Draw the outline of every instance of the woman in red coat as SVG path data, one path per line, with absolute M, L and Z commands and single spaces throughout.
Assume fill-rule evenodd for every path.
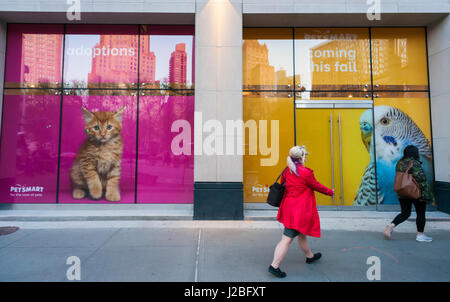
M 321 233 L 320 228 L 320 222 L 314 192 L 315 191 L 332 196 L 334 191 L 320 184 L 315 178 L 312 170 L 304 166 L 307 153 L 305 146 L 296 146 L 291 148 L 287 160 L 288 169 L 283 172 L 281 179 L 281 183 L 285 182 L 286 186 L 285 193 L 278 212 L 277 218 L 279 222 L 283 224 L 285 228 L 281 240 L 277 245 L 275 249 L 273 261 L 269 267 L 269 271 L 276 276 L 282 278 L 287 275 L 280 270 L 279 266 L 287 253 L 289 246 L 295 237 L 298 236 L 298 241 L 301 248 L 305 254 L 307 263 L 311 263 L 321 258 L 321 253 L 317 253 L 313 254 L 308 244 L 306 236 L 316 237 L 320 238 Z

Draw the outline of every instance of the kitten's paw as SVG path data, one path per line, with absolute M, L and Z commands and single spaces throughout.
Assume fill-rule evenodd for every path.
M 84 190 L 80 189 L 74 189 L 73 192 L 73 198 L 76 199 L 81 199 L 85 197 L 85 195 L 86 195 Z
M 105 197 L 107 201 L 116 202 L 120 201 L 120 194 L 118 190 L 107 190 Z
M 91 189 L 90 190 L 90 194 L 93 199 L 100 199 L 102 196 L 102 187 L 100 186 L 96 186 Z

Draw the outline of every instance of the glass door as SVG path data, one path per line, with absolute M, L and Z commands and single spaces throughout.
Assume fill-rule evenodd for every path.
M 310 153 L 307 159 L 306 166 L 313 169 L 316 179 L 324 185 L 334 189 L 336 194 L 333 198 L 320 194 L 316 194 L 317 205 L 324 206 L 334 206 L 338 208 L 350 206 L 363 206 L 376 205 L 376 196 L 375 165 L 373 161 L 372 101 L 368 100 L 354 101 L 321 101 L 316 100 L 312 101 L 296 101 L 296 129 L 297 145 L 305 145 Z
M 305 145 L 309 153 L 306 164 L 305 165 L 313 170 L 317 180 L 324 185 L 330 188 L 335 188 L 335 177 L 334 168 L 335 164 L 334 147 L 333 109 L 332 104 L 324 104 L 304 103 L 296 102 L 296 131 L 297 145 Z M 331 197 L 323 194 L 317 194 L 316 199 L 317 205 L 326 206 L 336 205 L 336 196 Z
M 334 138 L 336 142 L 336 149 L 339 164 L 335 171 L 337 182 L 336 193 L 336 197 L 339 201 L 338 206 L 361 206 L 376 205 L 376 196 L 375 165 L 373 161 L 373 155 L 372 108 L 371 104 L 363 108 L 350 106 L 351 104 L 335 104 L 334 117 L 336 130 L 336 134 Z

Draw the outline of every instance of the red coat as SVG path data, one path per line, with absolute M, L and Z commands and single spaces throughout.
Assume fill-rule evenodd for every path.
M 286 191 L 278 211 L 277 220 L 287 228 L 298 230 L 302 234 L 314 237 L 319 237 L 321 236 L 319 215 L 317 209 L 314 191 L 317 191 L 327 195 L 333 196 L 333 191 L 319 183 L 315 178 L 312 170 L 298 163 L 297 168 L 298 177 L 288 168 L 284 171 L 281 178 L 281 182 L 286 181 Z

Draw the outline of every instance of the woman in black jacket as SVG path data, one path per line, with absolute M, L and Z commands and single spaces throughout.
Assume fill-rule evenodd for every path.
M 421 197 L 418 199 L 413 199 L 399 198 L 401 209 L 401 213 L 395 217 L 391 224 L 386 226 L 384 233 L 385 239 L 390 239 L 393 229 L 401 223 L 408 219 L 411 213 L 412 204 L 414 204 L 417 216 L 416 220 L 417 232 L 416 240 L 420 242 L 431 242 L 432 238 L 424 234 L 424 229 L 426 220 L 425 216 L 426 204 L 434 202 L 434 197 L 429 184 L 428 183 L 423 169 L 421 165 L 422 163 L 419 159 L 419 151 L 417 147 L 409 144 L 404 150 L 404 154 L 403 158 L 399 160 L 396 166 L 396 172 L 405 172 L 412 162 L 412 165 L 409 171 L 418 184 L 421 191 Z

